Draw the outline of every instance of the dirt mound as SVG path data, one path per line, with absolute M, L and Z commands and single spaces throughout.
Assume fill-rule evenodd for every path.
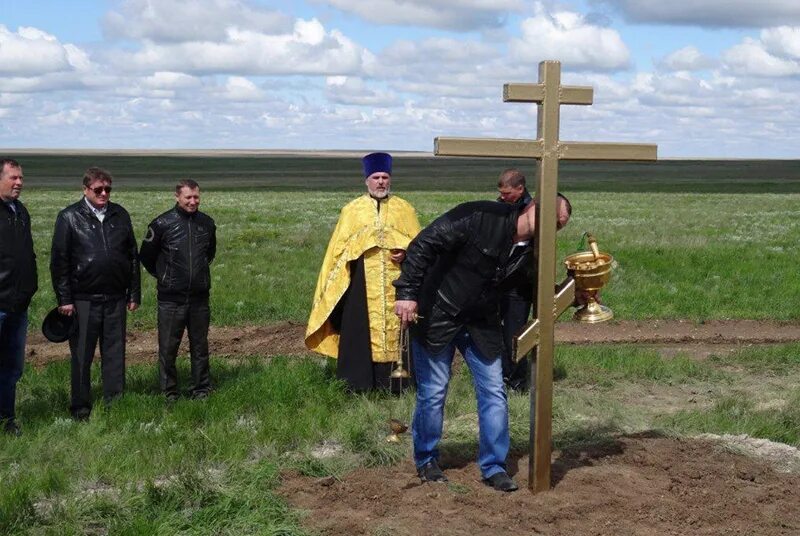
M 581 324 L 573 322 L 561 322 L 556 325 L 556 342 L 564 344 L 612 343 L 632 343 L 660 345 L 663 352 L 668 355 L 682 350 L 702 357 L 719 350 L 728 351 L 738 345 L 800 341 L 800 324 L 750 320 L 718 321 L 699 323 L 681 320 L 621 321 L 598 324 Z M 303 343 L 305 325 L 294 321 L 260 326 L 211 327 L 209 335 L 210 352 L 213 356 L 276 355 L 300 355 L 309 354 Z M 38 367 L 50 362 L 69 358 L 69 345 L 48 343 L 40 333 L 29 336 L 27 346 L 28 362 Z M 152 362 L 157 360 L 157 332 L 151 331 L 129 332 L 127 338 L 127 362 Z M 188 342 L 184 339 L 180 352 L 188 353 Z
M 555 452 L 553 459 L 553 490 L 534 495 L 527 490 L 527 457 L 513 457 L 509 468 L 521 490 L 504 495 L 481 484 L 477 466 L 473 461 L 442 459 L 450 484 L 420 484 L 410 460 L 394 467 L 362 468 L 337 479 L 318 479 L 285 474 L 279 492 L 295 507 L 307 512 L 305 525 L 326 535 L 419 534 L 448 535 L 502 534 L 597 535 L 639 534 L 666 535 L 739 534 L 784 535 L 800 533 L 800 475 L 780 473 L 762 461 L 735 454 L 707 440 L 640 436 L 620 438 L 613 445 L 576 452 Z

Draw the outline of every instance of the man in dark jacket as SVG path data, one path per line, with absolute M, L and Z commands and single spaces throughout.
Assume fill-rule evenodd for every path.
M 2 203 L 0 210 L 0 428 L 3 432 L 19 436 L 20 432 L 15 413 L 16 383 L 22 377 L 28 321 L 27 309 L 37 288 L 37 270 L 28 212 L 19 199 L 23 184 L 23 173 L 20 164 L 12 159 L 0 159 L 0 199 Z
M 396 291 L 395 311 L 405 324 L 419 320 L 412 330 L 412 353 L 416 367 L 417 401 L 412 427 L 415 463 L 422 481 L 447 481 L 438 464 L 438 444 L 441 437 L 446 393 L 454 350 L 458 348 L 472 372 L 478 404 L 479 432 L 478 462 L 485 483 L 501 491 L 515 491 L 517 486 L 506 472 L 506 460 L 510 443 L 507 401 L 502 375 L 503 336 L 499 309 L 501 284 L 509 276 L 506 272 L 513 244 L 533 236 L 534 204 L 525 207 L 488 201 L 461 204 L 435 220 L 414 239 L 408 248 L 401 275 L 394 283 Z
M 510 256 L 510 264 L 520 264 L 520 269 L 514 271 L 514 275 L 504 282 L 500 305 L 501 316 L 503 325 L 504 350 L 503 355 L 503 377 L 506 384 L 510 389 L 520 392 L 528 389 L 528 360 L 526 356 L 516 363 L 512 360 L 513 340 L 528 321 L 535 297 L 535 288 L 536 272 L 531 241 L 525 240 L 515 244 Z M 519 206 L 524 208 L 532 203 L 532 198 L 527 189 L 524 175 L 517 168 L 508 168 L 501 173 L 498 182 L 499 201 Z M 559 193 L 557 201 L 557 225 L 559 230 L 565 226 L 571 215 L 571 205 L 565 196 Z
M 530 313 L 534 288 L 532 274 L 527 270 L 515 275 L 515 282 L 509 282 L 506 289 L 502 294 L 500 307 L 503 326 L 504 347 L 503 358 L 503 378 L 508 388 L 516 390 L 524 390 L 527 382 L 527 358 L 515 364 L 511 357 L 513 340 L 517 333 L 526 323 Z M 532 202 L 532 198 L 526 187 L 525 177 L 518 169 L 510 168 L 502 172 L 498 180 L 498 201 L 524 207 Z M 511 256 L 532 267 L 530 242 L 527 240 L 515 245 Z
M 192 398 L 206 398 L 210 391 L 208 333 L 210 320 L 209 293 L 211 283 L 209 266 L 216 254 L 216 228 L 213 219 L 198 210 L 200 203 L 200 188 L 195 181 L 189 179 L 178 182 L 175 192 L 176 206 L 154 219 L 149 226 L 140 251 L 141 262 L 148 271 L 157 278 L 160 386 L 168 401 L 175 401 L 178 397 L 176 358 L 184 330 L 188 331 L 190 347 L 192 386 L 190 390 Z
M 128 212 L 120 205 L 110 202 L 112 176 L 103 169 L 92 167 L 85 172 L 83 179 L 83 198 L 62 210 L 57 216 L 51 250 L 51 276 L 60 312 L 68 316 L 75 315 L 76 327 L 70 337 L 71 365 L 71 413 L 76 420 L 88 420 L 92 406 L 90 376 L 91 365 L 98 339 L 102 361 L 103 398 L 107 404 L 123 394 L 125 382 L 125 344 L 127 311 L 135 311 L 141 302 L 140 285 L 140 273 L 135 236 Z

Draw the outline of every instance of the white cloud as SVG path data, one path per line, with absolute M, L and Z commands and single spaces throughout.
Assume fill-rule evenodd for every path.
M 0 73 L 6 76 L 34 76 L 48 73 L 68 71 L 87 67 L 88 59 L 83 51 L 72 45 L 62 45 L 56 37 L 38 29 L 29 27 L 20 27 L 17 32 L 12 32 L 0 24 Z
M 227 79 L 224 88 L 223 95 L 225 99 L 238 102 L 247 101 L 261 101 L 266 94 L 250 80 L 246 78 L 238 76 L 232 76 Z
M 336 76 L 338 77 L 329 77 L 326 81 L 326 94 L 330 102 L 339 104 L 350 105 L 376 107 L 387 107 L 399 105 L 399 99 L 390 91 L 373 89 L 366 84 L 362 78 L 352 77 Z
M 224 39 L 220 42 L 200 41 L 162 44 L 146 41 L 140 50 L 132 53 L 117 51 L 112 55 L 112 60 L 119 68 L 146 71 L 170 71 L 200 74 L 223 73 L 241 75 L 264 74 L 318 74 L 322 75 L 358 73 L 374 59 L 369 51 L 358 45 L 337 30 L 327 31 L 317 19 L 305 20 L 297 19 L 292 32 L 278 35 L 270 35 L 247 30 L 229 28 Z
M 250 2 L 239 0 L 124 0 L 118 9 L 107 13 L 102 23 L 107 36 L 134 39 L 144 39 L 157 42 L 208 41 L 218 41 L 224 39 L 228 30 L 232 28 L 270 34 L 284 33 L 291 30 L 292 22 L 288 16 L 254 5 Z
M 705 70 L 713 67 L 717 64 L 713 59 L 702 53 L 694 46 L 686 46 L 669 54 L 658 63 L 663 68 L 674 71 L 690 71 Z
M 681 24 L 703 26 L 755 27 L 774 26 L 785 24 L 800 24 L 800 3 L 796 0 L 622 0 L 598 0 L 599 3 L 605 3 L 621 10 L 627 19 L 638 22 L 669 24 Z
M 737 75 L 763 77 L 778 77 L 791 76 L 800 74 L 800 62 L 776 57 L 767 51 L 762 43 L 751 38 L 746 38 L 743 42 L 729 49 L 723 53 L 722 60 L 725 67 Z
M 522 12 L 526 4 L 522 0 L 353 0 L 312 0 L 312 2 L 333 6 L 343 11 L 355 14 L 369 22 L 392 25 L 414 25 L 440 28 L 458 31 L 466 31 L 503 26 L 509 12 Z
M 536 16 L 523 20 L 521 25 L 522 37 L 511 39 L 510 48 L 513 59 L 530 62 L 536 62 L 548 59 L 559 59 L 567 69 L 605 71 L 624 69 L 628 67 L 630 54 L 628 49 L 617 31 L 604 27 L 591 24 L 579 13 L 567 11 L 547 13 L 538 4 Z
M 761 39 L 767 51 L 774 55 L 791 58 L 800 59 L 800 26 L 795 27 L 781 26 L 763 30 L 761 33 Z
M 193 88 L 199 86 L 201 82 L 198 78 L 183 73 L 164 71 L 157 71 L 153 75 L 143 78 L 143 86 L 153 89 L 180 89 Z

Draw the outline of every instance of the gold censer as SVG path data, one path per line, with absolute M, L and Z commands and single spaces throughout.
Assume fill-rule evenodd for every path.
M 612 272 L 613 256 L 599 251 L 595 237 L 587 233 L 587 238 L 591 251 L 580 252 L 568 256 L 564 261 L 569 276 L 574 279 L 576 295 L 582 294 L 586 301 L 585 305 L 581 306 L 574 314 L 573 318 L 581 322 L 590 323 L 604 322 L 613 318 L 613 311 L 608 307 L 599 303 L 597 296 L 600 289 L 609 281 Z

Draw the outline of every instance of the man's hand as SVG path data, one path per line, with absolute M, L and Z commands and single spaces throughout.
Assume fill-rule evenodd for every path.
M 127 307 L 128 311 L 132 312 L 138 309 L 139 305 L 138 303 L 134 302 L 129 302 L 127 305 Z
M 58 310 L 60 314 L 67 316 L 72 316 L 74 313 L 74 304 L 66 304 L 58 307 Z
M 418 305 L 416 301 L 410 300 L 397 300 L 395 303 L 395 313 L 400 319 L 403 326 L 404 327 L 408 326 L 408 324 L 416 322 L 418 317 L 417 314 L 417 309 Z
M 393 262 L 398 263 L 402 263 L 405 258 L 406 254 L 405 255 L 405 250 L 401 249 L 392 249 L 391 252 L 390 258 Z

